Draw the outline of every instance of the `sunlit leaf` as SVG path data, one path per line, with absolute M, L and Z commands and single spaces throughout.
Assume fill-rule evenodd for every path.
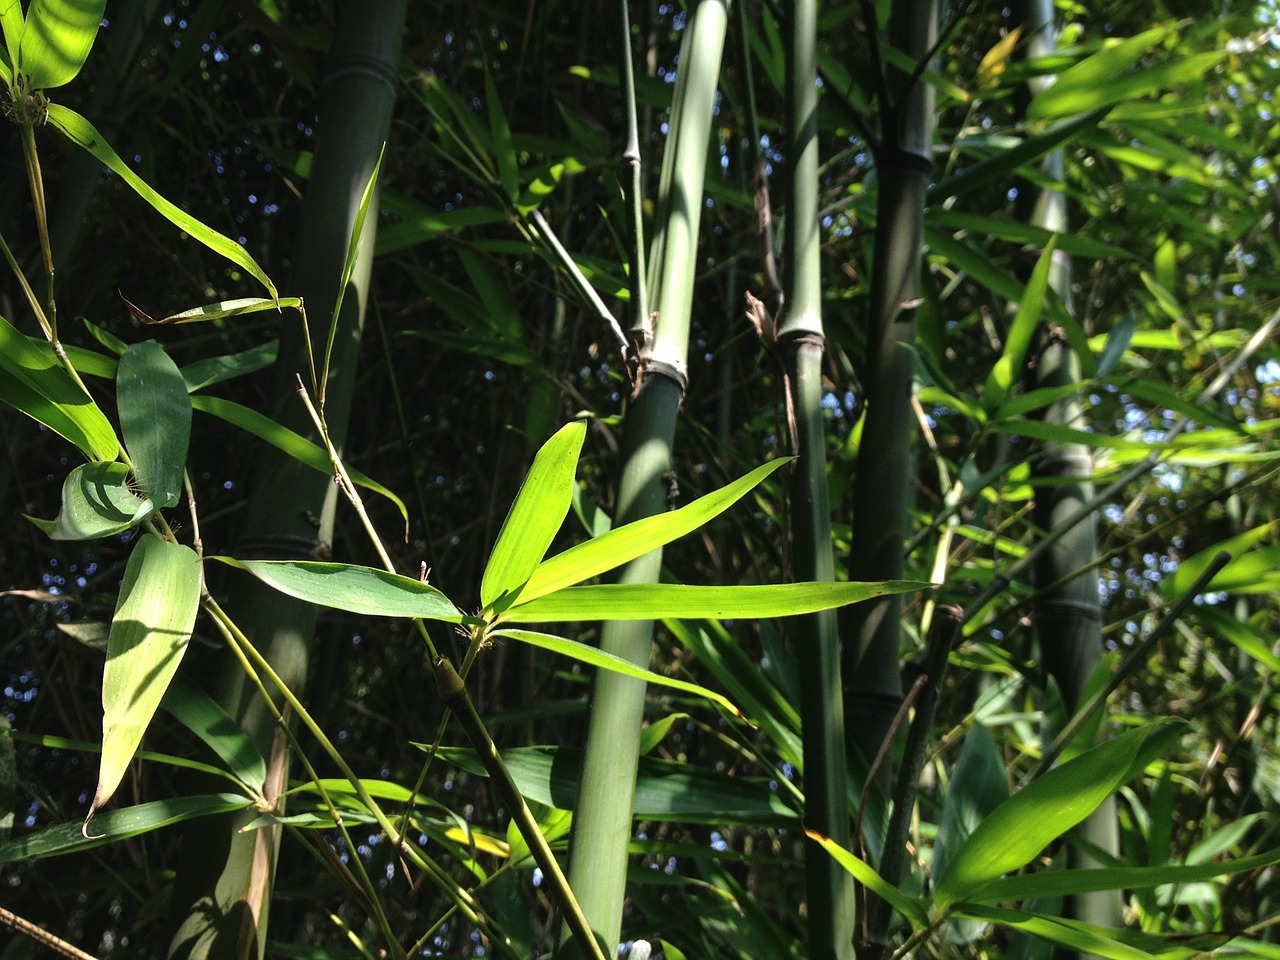
M 1259 544 L 1275 535 L 1278 523 L 1271 521 L 1257 526 L 1211 545 L 1180 561 L 1172 576 L 1163 582 L 1168 586 L 1164 591 L 1170 602 L 1186 592 L 1192 585 L 1212 564 L 1219 553 L 1225 552 L 1232 556 L 1233 562 L 1219 572 L 1215 579 L 1237 576 L 1230 568 Z
M 730 507 L 791 458 L 780 458 L 761 465 L 742 477 L 678 509 L 642 519 L 614 529 L 568 549 L 540 564 L 530 577 L 520 595 L 520 600 L 525 603 L 607 572 L 700 528 Z
M 49 89 L 65 85 L 75 78 L 82 68 L 97 37 L 107 0 L 31 0 L 27 13 L 18 57 L 21 73 L 26 79 L 28 90 Z
M 0 399 L 59 434 L 77 446 L 86 456 L 96 460 L 110 461 L 116 458 L 120 449 L 114 430 L 100 408 L 74 381 L 58 361 L 51 346 L 28 339 L 6 320 L 0 316 Z
M 0 864 L 72 853 L 119 841 L 187 820 L 244 809 L 254 804 L 251 799 L 236 794 L 222 793 L 161 800 L 121 809 L 101 812 L 95 817 L 94 827 L 99 833 L 91 837 L 84 837 L 80 823 L 64 823 L 0 844 Z
M 227 557 L 214 557 L 219 560 L 245 570 L 282 593 L 322 606 L 371 616 L 414 617 L 462 623 L 464 616 L 439 590 L 418 580 L 370 567 L 318 561 L 242 561 Z
M 180 662 L 192 632 L 199 603 L 202 570 L 195 551 L 148 533 L 139 539 L 128 561 L 108 640 L 107 658 L 103 679 L 103 745 L 98 785 L 85 822 L 86 836 L 89 818 L 114 794 Z
M 156 504 L 150 499 L 138 496 L 130 486 L 130 471 L 122 462 L 103 463 L 81 464 L 71 471 L 63 484 L 59 514 L 53 521 L 30 518 L 53 540 L 85 540 L 111 536 L 134 527 L 157 509 Z
M 1040 92 L 1028 106 L 1027 115 L 1029 119 L 1069 115 L 1097 107 L 1103 103 L 1113 103 L 1128 98 L 1119 96 L 1108 101 L 1109 86 L 1134 65 L 1140 57 L 1166 36 L 1169 28 L 1158 26 L 1140 34 L 1105 45 L 1101 50 L 1058 74 L 1053 84 Z
M 242 298 L 217 302 L 196 307 L 159 318 L 153 317 L 125 298 L 121 297 L 132 316 L 140 322 L 149 325 L 173 325 L 215 320 L 267 311 L 277 312 L 286 307 L 299 308 L 303 301 L 296 297 L 274 300 L 269 298 Z
M 788 616 L 829 609 L 877 597 L 929 588 L 929 584 L 912 581 L 885 581 L 881 582 L 809 582 L 762 585 L 700 586 L 673 584 L 604 584 L 566 588 L 532 601 L 512 605 L 500 615 L 497 622 L 561 622 L 679 618 L 712 619 L 751 619 Z
M 129 347 L 119 361 L 117 371 L 117 404 L 123 439 L 133 465 L 138 486 L 161 508 L 173 507 L 180 501 L 192 418 L 191 403 L 183 376 L 165 350 L 156 341 L 145 341 Z
M 983 408 L 989 411 L 995 410 L 1009 394 L 1022 375 L 1022 367 L 1044 307 L 1056 243 L 1056 234 L 1043 251 L 1019 300 L 1019 305 L 1006 337 L 1003 351 L 988 376 L 982 394 Z
M 1030 862 L 1051 842 L 1087 816 L 1135 772 L 1134 768 L 1144 756 L 1149 741 L 1160 747 L 1177 727 L 1165 722 L 1154 722 L 1124 733 L 1051 770 L 1022 789 L 986 816 L 956 853 L 946 872 L 935 883 L 935 900 L 940 909 L 969 898 L 989 882 Z
M 834 840 L 806 828 L 805 834 L 819 844 L 848 872 L 861 884 L 894 907 L 917 929 L 925 929 L 928 925 L 927 901 L 911 897 L 887 882 L 871 867 L 858 857 L 838 844 Z
M 1020 931 L 1069 949 L 1114 960 L 1151 960 L 1154 956 L 1162 960 L 1191 960 L 1202 955 L 1200 950 L 1168 944 L 1154 937 L 1144 937 L 1128 931 L 1113 930 L 1088 924 L 1081 921 L 966 903 L 956 908 L 958 914 Z
M 90 122 L 63 104 L 51 103 L 49 107 L 49 124 L 64 133 L 71 141 L 84 148 L 123 179 L 138 195 L 178 228 L 223 257 L 239 266 L 260 282 L 274 299 L 279 297 L 274 284 L 243 246 L 209 227 L 161 196 L 135 174 L 106 142 Z
M 741 715 L 741 711 L 726 697 L 700 685 L 655 673 L 637 666 L 621 658 L 605 652 L 596 647 L 552 635 L 517 629 L 501 629 L 492 631 L 489 635 L 495 638 L 506 637 L 563 655 L 595 667 L 609 670 L 654 684 L 682 691 L 716 702 L 735 715 Z
M 524 585 L 541 561 L 562 524 L 571 504 L 578 459 L 586 432 L 586 422 L 576 421 L 564 426 L 544 444 L 537 454 L 506 518 L 485 568 L 481 584 L 481 602 L 487 608 Z

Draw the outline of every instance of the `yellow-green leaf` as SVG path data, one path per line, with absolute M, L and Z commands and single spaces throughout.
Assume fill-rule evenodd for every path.
M 103 681 L 103 745 L 98 785 L 83 828 L 87 837 L 90 817 L 113 796 L 178 666 L 190 638 L 199 603 L 201 576 L 199 559 L 193 550 L 148 533 L 141 537 L 129 559 L 110 632 Z

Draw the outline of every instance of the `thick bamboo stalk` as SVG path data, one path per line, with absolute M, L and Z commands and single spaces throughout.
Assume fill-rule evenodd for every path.
M 398 63 L 406 0 L 380 0 L 376 7 L 350 2 L 341 5 L 322 103 L 319 132 L 300 240 L 293 254 L 295 269 L 287 290 L 304 298 L 317 339 L 316 352 L 320 359 L 360 201 L 387 138 L 398 84 Z M 220 960 L 263 955 L 277 843 L 271 829 L 239 834 L 244 817 L 201 820 L 185 833 L 184 856 L 175 887 L 172 912 L 175 929 L 169 957 Z M 336 488 L 331 479 L 273 451 L 267 458 L 244 520 L 241 552 L 283 558 L 313 556 L 320 542 L 330 540 Z M 225 606 L 293 690 L 304 685 L 316 619 L 316 608 L 244 579 L 234 581 Z M 344 299 L 327 390 L 326 413 L 330 435 L 339 449 L 346 435 L 378 217 L 366 217 L 360 256 Z M 219 663 L 218 699 L 256 741 L 264 756 L 272 756 L 276 720 L 238 666 Z M 310 369 L 296 317 L 289 317 L 282 341 L 279 381 L 281 423 L 310 434 L 310 420 L 296 396 L 296 374 Z M 275 752 L 280 782 L 286 779 L 287 753 Z M 322 517 L 318 530 L 308 514 Z
M 1033 620 L 1040 653 L 1048 674 L 1059 686 L 1068 718 L 1080 705 L 1084 687 L 1102 658 L 1101 611 L 1095 565 L 1098 550 L 1092 518 L 1075 524 L 1035 561 L 1034 578 L 1038 588 Z M 1054 530 L 1093 497 L 1091 455 L 1084 445 L 1046 442 L 1032 469 L 1033 481 L 1037 481 L 1033 518 L 1041 530 Z M 1026 56 L 1039 58 L 1056 49 L 1053 0 L 1020 0 L 1013 13 L 1027 31 Z M 1043 388 L 1076 383 L 1081 375 L 1074 350 L 1058 337 L 1047 336 L 1034 373 L 1034 387 Z M 1114 798 L 1109 797 L 1073 832 L 1073 838 L 1114 856 L 1119 852 L 1118 826 Z M 1122 925 L 1123 903 L 1117 891 L 1100 891 L 1071 898 L 1067 914 L 1095 925 L 1114 928 Z M 1058 190 L 1042 189 L 1035 193 L 1030 223 L 1054 231 L 1068 230 L 1066 197 Z M 1071 302 L 1070 258 L 1056 250 L 1049 284 L 1070 310 Z M 1078 399 L 1069 396 L 1044 410 L 1046 422 L 1081 427 L 1082 413 Z M 1042 166 L 1051 183 L 1062 181 L 1063 155 L 1059 149 L 1047 156 Z M 1073 845 L 1067 854 L 1070 869 L 1102 865 Z M 1092 960 L 1092 955 L 1059 950 L 1059 956 Z
M 667 486 L 662 477 L 670 470 L 676 418 L 682 398 L 707 147 L 728 12 L 724 0 L 700 0 L 686 27 L 661 179 L 649 288 L 658 312 L 651 339 L 642 350 L 638 391 L 626 414 L 616 524 L 626 523 L 667 509 Z M 571 843 L 570 883 L 591 927 L 615 953 L 621 929 L 634 791 L 646 684 L 605 670 L 596 677 Z M 647 621 L 607 622 L 602 632 L 601 649 L 637 664 L 648 664 L 652 642 L 652 623 Z M 657 582 L 663 557 L 659 549 L 626 565 L 619 582 Z M 573 945 L 561 937 L 560 956 L 573 955 Z
M 881 141 L 877 155 L 878 201 L 864 385 L 867 411 L 861 439 L 853 495 L 853 533 L 849 575 L 854 581 L 901 578 L 907 514 L 912 483 L 914 419 L 910 404 L 914 368 L 915 311 L 920 292 L 921 250 L 925 196 L 932 175 L 933 95 L 927 84 L 901 70 L 891 67 L 885 85 L 889 103 L 882 104 Z M 868 763 L 876 756 L 887 735 L 903 696 L 899 672 L 901 600 L 895 596 L 853 606 L 843 624 L 846 719 L 852 740 Z M 889 43 L 916 61 L 928 56 L 934 43 L 937 17 L 935 0 L 917 0 L 892 5 Z M 878 783 L 887 789 L 890 771 L 883 767 Z
M 818 208 L 818 173 L 816 33 L 816 0 L 793 0 L 787 11 L 787 58 L 786 159 L 788 167 L 783 282 L 785 318 L 779 332 L 795 421 L 796 462 L 788 484 L 793 579 L 834 581 L 821 368 L 824 349 Z M 837 616 L 831 611 L 792 619 L 788 632 L 803 668 L 800 672 L 806 826 L 848 847 L 852 832 L 848 806 L 843 694 Z M 814 960 L 853 960 L 856 908 L 852 878 L 817 844 L 807 840 L 805 854 L 809 955 Z

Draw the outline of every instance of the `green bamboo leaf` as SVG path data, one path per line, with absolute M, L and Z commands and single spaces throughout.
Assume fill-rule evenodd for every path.
M 1069 141 L 1082 131 L 1096 127 L 1106 116 L 1112 107 L 1108 106 L 1092 110 L 1054 125 L 1042 133 L 1027 137 L 1015 145 L 984 158 L 934 186 L 928 192 L 927 201 L 930 206 L 937 205 L 951 197 L 959 197 L 1013 174 L 1019 168 L 1033 163 Z
M 1280 544 L 1256 549 L 1234 557 L 1207 585 L 1206 590 L 1246 594 L 1268 594 L 1280 589 Z
M 497 158 L 499 182 L 508 200 L 515 201 L 519 195 L 519 166 L 508 120 L 502 108 L 501 102 L 487 58 L 484 62 L 485 68 L 485 96 L 492 136 L 491 144 Z
M 262 283 L 273 299 L 278 299 L 278 293 L 274 284 L 243 246 L 219 233 L 188 214 L 161 196 L 135 174 L 121 159 L 89 122 L 74 111 L 60 104 L 49 104 L 49 123 L 116 173 L 145 201 L 177 227 L 212 250 L 243 269 Z
M 567 588 L 532 601 L 513 604 L 498 617 L 498 622 L 567 622 L 601 620 L 643 620 L 667 618 L 700 619 L 751 619 L 786 616 L 826 610 L 880 596 L 926 589 L 930 584 L 912 581 L 885 581 L 881 582 L 809 582 L 766 585 L 696 586 L 673 584 L 604 584 Z
M 1277 528 L 1277 521 L 1272 521 L 1258 526 L 1214 544 L 1182 560 L 1171 578 L 1165 581 L 1167 589 L 1163 591 L 1170 602 L 1185 593 L 1191 586 L 1209 567 L 1219 553 L 1225 552 L 1238 559 L 1245 555 L 1261 542 L 1273 536 Z M 1219 578 L 1230 570 L 1230 564 L 1219 573 Z
M 1128 260 L 1136 257 L 1132 251 L 1085 236 L 1058 233 L 1018 220 L 1007 217 L 987 216 L 940 208 L 928 212 L 929 221 L 933 227 L 994 237 L 1014 243 L 1042 248 L 1056 236 L 1058 248 L 1071 255 L 1101 260 L 1106 259 Z
M 955 854 L 954 858 L 935 886 L 935 902 L 942 910 L 960 901 L 971 899 L 985 884 L 1030 862 L 1052 841 L 1088 816 L 1100 803 L 1130 777 L 1135 767 L 1145 761 L 1149 747 L 1164 747 L 1166 737 L 1177 732 L 1178 727 L 1164 720 L 1130 730 L 1051 770 L 1009 798 L 986 817 Z
M 103 679 L 103 745 L 98 785 L 85 822 L 85 834 L 93 814 L 113 796 L 176 670 L 189 641 L 198 608 L 202 577 L 199 559 L 193 550 L 146 533 L 140 538 L 128 561 L 110 633 Z
M 1128 102 L 1173 87 L 1202 80 L 1203 76 L 1226 58 L 1225 50 L 1195 54 L 1169 62 L 1143 68 L 1109 81 L 1092 86 L 1065 88 L 1058 93 L 1064 79 L 1070 75 L 1070 70 L 1032 101 L 1027 110 L 1028 119 L 1049 119 L 1099 107 L 1106 107 L 1123 102 Z
M 333 474 L 333 465 L 325 449 L 248 407 L 223 398 L 206 395 L 196 395 L 191 397 L 192 409 L 210 414 L 236 426 L 274 446 L 315 470 L 327 474 Z M 383 496 L 395 504 L 406 524 L 408 523 L 408 510 L 402 499 L 386 487 L 348 466 L 347 473 L 355 484 Z
M 206 304 L 160 318 L 153 317 L 128 300 L 122 297 L 131 314 L 141 323 L 149 325 L 174 325 L 216 320 L 266 311 L 279 311 L 284 307 L 301 308 L 302 299 L 295 297 L 272 299 L 268 298 L 241 298 Z
M 1050 870 L 993 880 L 969 897 L 965 903 L 998 903 L 1067 896 L 1105 890 L 1144 889 L 1210 880 L 1224 876 L 1256 871 L 1280 862 L 1280 848 L 1257 856 L 1187 865 L 1166 864 L 1143 867 L 1113 867 L 1070 870 Z
M 106 5 L 106 0 L 31 0 L 22 33 L 18 60 L 28 90 L 50 89 L 67 84 L 77 76 L 83 66 L 96 39 Z M 19 6 L 19 0 L 13 0 L 13 6 Z
M 936 876 L 944 875 L 957 852 L 985 818 L 1010 796 L 1003 758 L 993 738 L 984 724 L 975 721 L 965 738 L 954 772 L 947 787 L 943 810 L 933 850 L 932 873 Z M 987 924 L 954 918 L 949 925 L 950 940 L 956 943 L 969 943 L 977 939 L 986 928 Z
M 375 249 L 379 256 L 421 244 L 441 235 L 457 232 L 470 227 L 487 225 L 507 221 L 508 215 L 499 208 L 487 206 L 464 206 L 444 211 L 426 211 L 405 221 L 380 227 Z
M 185 465 L 191 429 L 192 408 L 185 381 L 177 366 L 157 342 L 150 340 L 130 346 L 119 361 L 117 371 L 117 403 L 122 435 L 140 487 L 160 508 L 174 507 L 181 498 Z
M 130 471 L 120 462 L 81 464 L 71 471 L 63 485 L 59 515 L 52 521 L 29 518 L 53 540 L 87 540 L 115 535 L 134 527 L 157 509 L 155 503 L 134 493 L 130 486 Z
M 1038 119 L 1074 114 L 1124 99 L 1118 96 L 1112 100 L 1106 99 L 1111 85 L 1135 64 L 1139 58 L 1168 35 L 1168 27 L 1158 26 L 1137 35 L 1111 43 L 1060 73 L 1052 84 L 1035 96 L 1027 108 L 1027 119 Z
M 1198 606 L 1194 611 L 1196 619 L 1225 638 L 1243 652 L 1275 674 L 1280 675 L 1280 658 L 1271 649 L 1274 637 L 1259 632 L 1252 623 L 1242 621 L 1226 611 L 1210 606 Z
M 7 55 L 3 58 L 8 74 L 5 78 L 7 86 L 12 86 L 14 79 L 20 71 L 20 62 L 21 40 L 25 25 L 25 20 L 21 0 L 0 0 L 0 29 L 2 29 Z
M 735 503 L 777 469 L 794 458 L 786 457 L 765 463 L 742 477 L 676 510 L 645 518 L 612 530 L 568 549 L 541 563 L 529 578 L 520 595 L 521 602 L 527 602 L 574 585 L 618 567 L 703 526 Z
M 212 558 L 247 571 L 280 592 L 322 606 L 370 616 L 413 617 L 460 623 L 467 619 L 439 590 L 418 580 L 370 567 L 320 561 L 243 561 L 221 556 Z
M 1174 445 L 1157 441 L 1150 441 L 1140 436 L 1123 437 L 1089 431 L 1036 420 L 1017 418 L 1010 420 L 992 421 L 988 426 L 993 431 L 1063 444 L 1080 444 L 1093 448 L 1104 448 L 1116 450 L 1131 451 L 1140 456 L 1146 456 L 1153 450 Z
M 1009 395 L 1015 383 L 1020 381 L 1024 359 L 1030 346 L 1044 306 L 1057 238 L 1055 233 L 1043 251 L 1019 300 L 1019 305 L 1005 342 L 1003 351 L 986 379 L 982 397 L 983 407 L 989 412 L 995 410 Z
M 586 431 L 586 422 L 577 421 L 565 425 L 545 443 L 538 452 L 507 516 L 485 568 L 481 584 L 481 602 L 487 609 L 520 589 L 538 566 L 563 522 L 571 504 L 577 464 Z
M 489 632 L 491 637 L 506 637 L 563 655 L 595 667 L 609 670 L 654 684 L 682 691 L 716 702 L 736 716 L 742 716 L 741 711 L 726 697 L 700 685 L 672 678 L 644 669 L 595 647 L 554 635 L 515 629 L 500 629 Z
M 279 342 L 274 340 L 234 354 L 206 358 L 181 367 L 182 376 L 188 393 L 194 393 L 209 386 L 255 372 L 270 366 L 277 361 Z
M 1117 960 L 1189 960 L 1203 955 L 1201 950 L 1167 943 L 1157 938 L 1095 926 L 1080 921 L 965 903 L 957 907 L 956 914 L 977 919 L 1024 932 L 1038 938 L 1079 952 Z
M 249 789 L 259 794 L 263 791 L 266 779 L 266 764 L 255 744 L 215 700 L 185 675 L 179 674 L 174 677 L 161 702 L 161 707 L 198 737 L 225 763 L 227 768 Z
M 927 929 L 929 923 L 927 901 L 911 897 L 886 881 L 868 864 L 830 838 L 806 828 L 806 835 L 821 846 L 848 872 L 861 884 L 891 905 L 905 917 L 915 930 Z
M 1117 366 L 1131 343 L 1136 325 L 1134 315 L 1130 312 L 1118 320 L 1106 336 L 1106 340 L 1097 362 L 1097 376 L 1104 377 L 1111 373 Z
M 322 400 L 328 380 L 331 358 L 341 311 L 347 289 L 356 266 L 368 212 L 375 195 L 382 161 L 385 154 L 385 141 L 378 158 L 365 185 L 348 242 L 347 251 L 330 321 L 324 356 L 322 380 L 318 388 Z
M 1022 298 L 1025 290 L 1014 275 L 996 266 L 988 255 L 976 249 L 967 242 L 956 239 L 949 234 L 926 225 L 924 233 L 926 244 L 931 254 L 943 257 L 954 268 L 963 272 L 1005 301 L 1016 302 Z
M 1157 404 L 1186 416 L 1204 426 L 1213 426 L 1236 434 L 1233 441 L 1248 435 L 1240 423 L 1210 407 L 1200 404 L 1172 386 L 1150 377 L 1114 376 L 1106 381 L 1124 392 L 1150 404 Z
M 0 864 L 78 852 L 122 840 L 187 820 L 245 809 L 253 804 L 252 800 L 236 794 L 222 793 L 155 801 L 121 809 L 102 812 L 95 818 L 95 827 L 102 833 L 86 838 L 79 823 L 61 824 L 0 844 Z
M 110 461 L 118 457 L 119 445 L 114 430 L 100 408 L 74 381 L 60 363 L 50 345 L 27 338 L 0 316 L 0 399 L 62 436 L 75 445 L 87 456 L 95 460 Z
M 689 764 L 644 757 L 639 759 L 632 818 L 726 825 L 794 826 L 800 817 L 765 780 L 730 775 Z M 560 809 L 575 809 L 583 753 L 579 749 L 536 746 L 502 750 L 502 758 L 525 799 Z M 473 750 L 455 747 L 441 747 L 438 756 L 480 777 L 488 774 Z M 431 744 L 418 744 L 419 749 L 431 751 Z

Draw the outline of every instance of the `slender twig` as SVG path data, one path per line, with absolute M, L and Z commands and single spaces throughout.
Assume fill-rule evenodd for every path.
M 5 925 L 47 948 L 73 960 L 98 960 L 93 955 L 89 954 L 33 923 L 3 908 L 0 908 L 0 923 Z
M 542 872 L 545 880 L 580 948 L 595 960 L 605 960 L 605 955 L 541 830 L 476 710 L 459 675 L 448 658 L 440 658 L 435 665 L 435 675 L 441 698 L 454 713 L 484 766 Z

